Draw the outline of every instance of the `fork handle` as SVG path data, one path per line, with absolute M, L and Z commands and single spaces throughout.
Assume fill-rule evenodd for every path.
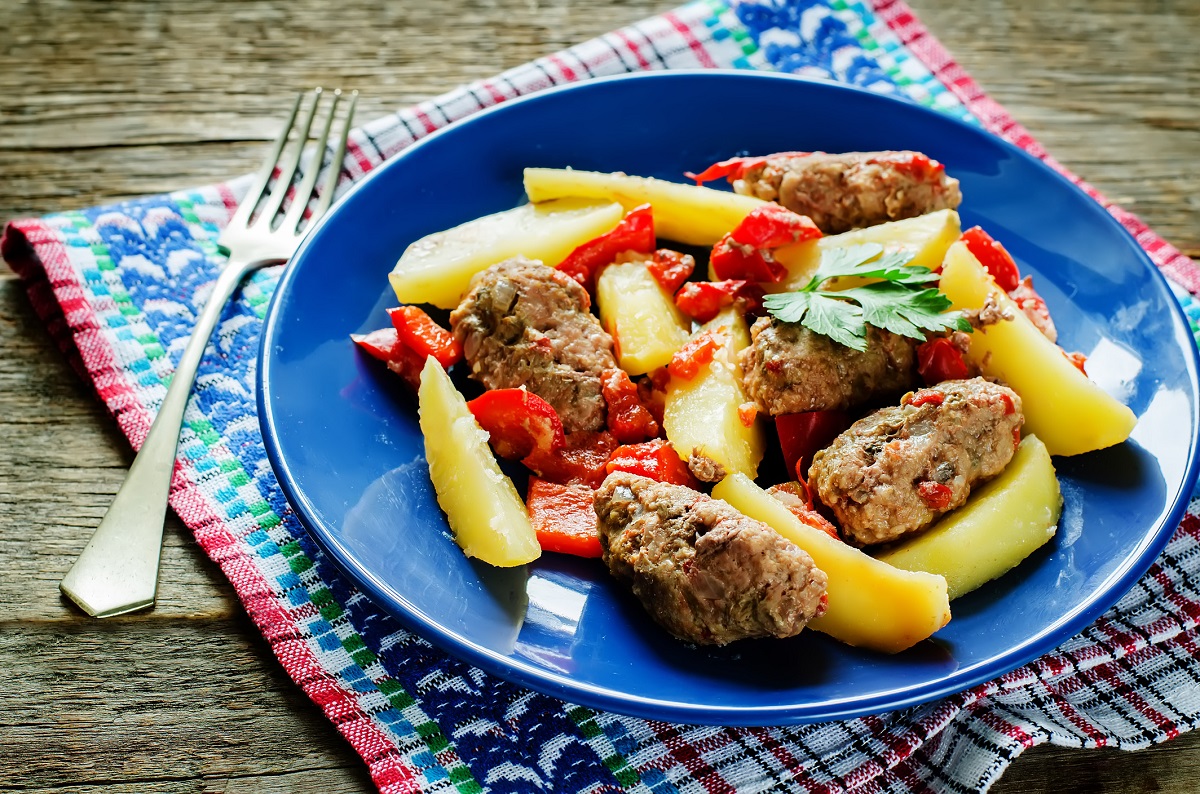
M 165 517 L 173 474 L 176 450 L 186 406 L 204 351 L 228 301 L 248 272 L 267 265 L 282 263 L 282 259 L 230 261 L 222 271 L 202 311 L 173 376 L 158 413 L 117 494 L 90 540 L 60 583 L 60 590 L 92 617 L 109 617 L 153 606 L 155 599 Z

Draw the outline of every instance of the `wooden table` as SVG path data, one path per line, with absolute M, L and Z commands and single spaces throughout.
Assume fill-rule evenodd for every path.
M 102 515 L 133 457 L 114 423 L 50 343 L 11 271 L 0 265 L 0 616 L 0 745 L 0 789 L 153 792 L 366 791 L 372 787 L 360 760 L 276 663 L 220 573 L 172 516 L 166 536 L 159 605 L 149 613 L 100 622 L 83 617 L 59 596 L 57 582 Z M 444 0 L 434 3 L 223 2 L 16 2 L 6 0 L 0 60 L 0 220 L 216 181 L 251 170 L 274 133 L 289 92 L 316 84 L 360 89 L 360 119 L 367 119 L 671 7 L 675 0 Z M 1200 256 L 1200 55 L 1200 6 L 1192 0 L 976 0 L 911 0 L 927 25 L 973 75 L 1062 161 L 1194 257 Z M 993 791 L 1193 791 L 1200 776 L 1200 735 L 1137 753 L 1035 749 L 1018 760 Z

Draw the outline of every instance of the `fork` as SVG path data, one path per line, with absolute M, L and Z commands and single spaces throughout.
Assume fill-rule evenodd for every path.
M 188 400 L 203 353 L 227 303 L 247 274 L 266 266 L 284 263 L 294 254 L 307 230 L 328 210 L 334 196 L 358 94 L 350 93 L 349 108 L 339 129 L 334 155 L 315 207 L 303 232 L 299 229 L 321 168 L 320 151 L 313 159 L 280 222 L 274 223 L 287 197 L 324 92 L 319 87 L 312 92 L 287 161 L 280 162 L 306 94 L 298 94 L 286 124 L 217 244 L 230 257 L 201 313 L 168 388 L 161 407 L 120 489 L 90 540 L 60 583 L 60 590 L 86 612 L 94 617 L 109 617 L 151 607 L 155 601 L 164 524 L 174 467 L 176 449 Z M 329 141 L 341 92 L 335 90 L 320 141 Z M 269 195 L 266 191 L 277 163 L 281 171 Z

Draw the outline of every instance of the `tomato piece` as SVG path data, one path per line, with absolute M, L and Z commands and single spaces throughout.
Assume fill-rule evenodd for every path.
M 788 471 L 799 472 L 797 476 L 802 479 L 816 452 L 826 447 L 851 424 L 852 418 L 848 412 L 839 410 L 822 410 L 791 414 L 782 414 L 775 417 L 775 424 L 783 455 Z
M 822 233 L 809 217 L 791 211 L 780 205 L 771 203 L 761 206 L 750 212 L 729 234 L 732 241 L 745 246 L 762 249 L 772 249 L 821 237 Z
M 836 540 L 840 540 L 837 528 L 826 518 L 814 509 L 809 489 L 804 482 L 789 481 L 767 489 L 767 493 L 782 504 L 798 519 L 809 526 L 824 532 Z
M 667 368 L 671 375 L 685 380 L 689 380 L 695 377 L 701 366 L 711 361 L 716 351 L 723 341 L 722 336 L 729 332 L 725 326 L 714 329 L 708 329 L 696 335 L 683 345 L 673 356 Z
M 619 446 L 611 455 L 606 465 L 606 472 L 622 471 L 643 476 L 662 482 L 698 488 L 699 484 L 668 440 L 658 439 L 639 444 Z
M 580 282 L 589 292 L 593 290 L 596 276 L 600 269 L 614 260 L 618 254 L 627 251 L 649 253 L 655 250 L 656 240 L 651 205 L 647 203 L 639 206 L 628 212 L 613 230 L 577 247 L 556 268 Z
M 695 257 L 669 249 L 658 249 L 654 254 L 653 259 L 647 263 L 651 273 L 659 283 L 667 292 L 673 294 L 693 273 L 695 266 Z
M 560 484 L 585 484 L 594 488 L 598 487 L 607 473 L 606 463 L 617 446 L 616 438 L 607 431 L 594 432 L 577 432 L 566 436 L 565 442 L 561 447 L 551 450 L 537 448 L 521 462 L 538 476 Z
M 388 309 L 389 316 L 403 344 L 421 356 L 422 360 L 432 355 L 444 368 L 448 368 L 462 359 L 463 353 L 461 345 L 451 332 L 438 325 L 425 311 L 416 306 L 407 305 L 396 308 Z
M 918 494 L 931 510 L 944 510 L 949 507 L 952 495 L 952 489 L 944 484 L 929 480 L 925 480 L 919 483 L 917 487 Z
M 1001 289 L 1007 293 L 1016 288 L 1020 282 L 1019 269 L 1012 257 L 1003 246 L 980 227 L 975 226 L 963 233 L 960 238 L 975 257 L 989 273 Z
M 744 175 L 745 171 L 765 164 L 768 160 L 777 157 L 798 157 L 807 155 L 811 152 L 783 152 L 774 154 L 754 157 L 736 157 L 721 161 L 709 166 L 698 174 L 685 172 L 686 177 L 695 181 L 698 185 L 724 177 L 731 183 Z
M 609 430 L 620 443 L 632 443 L 657 436 L 659 432 L 659 425 L 649 411 L 640 401 L 638 388 L 634 385 L 625 371 L 620 369 L 611 369 L 601 372 L 601 382 L 602 394 L 607 404 L 607 425 Z
M 714 318 L 723 308 L 736 304 L 743 314 L 761 314 L 764 292 L 761 286 L 750 281 L 742 279 L 729 279 L 715 282 L 692 282 L 683 285 L 675 295 L 675 303 L 682 312 L 698 322 L 704 323 Z
M 562 423 L 554 408 L 541 397 L 523 388 L 488 390 L 466 404 L 479 424 L 490 435 L 490 443 L 499 456 L 509 459 L 523 459 L 538 451 L 550 454 L 564 445 L 565 437 Z
M 373 357 L 385 362 L 388 368 L 399 376 L 415 391 L 420 385 L 420 373 L 423 368 L 426 358 L 410 349 L 400 340 L 398 332 L 393 327 L 380 329 L 366 334 L 352 334 L 351 339 L 361 348 Z
M 739 405 L 737 410 L 739 421 L 747 428 L 752 427 L 757 417 L 758 411 L 757 405 L 753 402 L 747 402 Z
M 593 504 L 595 489 L 583 484 L 562 485 L 535 477 L 529 477 L 526 502 L 528 512 L 540 546 L 543 550 L 569 554 L 587 558 L 597 558 L 602 556 L 598 530 L 598 520 Z
M 938 337 L 921 344 L 917 348 L 918 372 L 927 385 L 933 385 L 946 380 L 962 379 L 970 377 L 970 370 L 961 351 L 951 340 L 945 337 Z

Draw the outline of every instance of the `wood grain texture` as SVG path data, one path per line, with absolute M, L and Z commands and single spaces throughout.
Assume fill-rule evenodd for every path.
M 360 760 L 274 661 L 222 576 L 173 517 L 166 534 L 159 605 L 153 612 L 101 622 L 84 619 L 59 596 L 56 585 L 116 491 L 132 456 L 111 419 L 54 348 L 12 274 L 0 269 L 0 575 L 0 678 L 6 694 L 0 712 L 0 790 L 93 792 L 360 792 L 372 790 Z M 446 0 L 436 3 L 163 1 L 0 0 L 7 28 L 0 45 L 0 219 L 39 214 L 215 181 L 253 169 L 292 91 L 314 84 L 351 86 L 362 92 L 360 118 L 368 119 L 673 6 L 674 1 Z M 975 0 L 910 0 L 925 23 L 987 91 L 1008 108 L 1062 163 L 1141 217 L 1183 251 L 1200 257 L 1200 55 L 1200 5 L 1190 0 Z M 1021 757 L 994 789 L 998 792 L 1191 792 L 1200 776 L 1200 734 L 1137 753 L 1038 748 Z

